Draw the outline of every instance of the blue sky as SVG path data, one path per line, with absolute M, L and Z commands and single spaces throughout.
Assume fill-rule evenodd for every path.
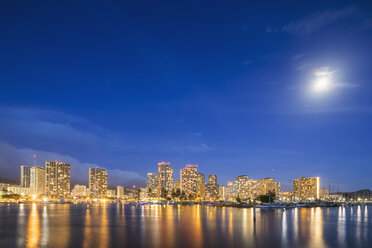
M 368 1 L 274 1 L 262 1 L 255 3 L 248 1 L 141 1 L 124 2 L 120 1 L 67 1 L 59 2 L 1 1 L 0 9 L 0 177 L 18 178 L 20 164 L 33 164 L 32 155 L 36 152 L 38 165 L 47 160 L 61 160 L 71 163 L 73 182 L 88 182 L 88 167 L 100 166 L 109 169 L 109 184 L 143 184 L 145 173 L 157 170 L 157 161 L 171 161 L 177 178 L 185 163 L 196 163 L 204 174 L 217 173 L 219 184 L 223 184 L 244 173 L 251 178 L 275 177 L 287 189 L 293 179 L 302 176 L 320 176 L 323 187 L 331 184 L 334 190 L 353 190 L 372 187 L 372 128 L 371 68 L 372 56 L 372 6 Z M 332 77 L 332 87 L 324 92 L 314 92 L 313 86 L 319 72 L 326 72 Z

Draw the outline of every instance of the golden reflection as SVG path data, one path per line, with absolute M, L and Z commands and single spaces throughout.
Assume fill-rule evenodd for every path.
M 87 208 L 85 216 L 85 221 L 84 234 L 84 238 L 83 247 L 90 247 L 92 246 L 91 231 L 91 221 L 90 210 L 91 209 Z
M 60 247 L 67 247 L 69 243 L 70 239 L 70 205 L 66 204 L 68 205 L 53 205 L 54 209 L 55 208 L 53 212 L 58 213 L 55 218 L 53 218 L 54 225 L 56 226 L 56 231 L 51 234 L 54 236 L 51 240 L 52 241 Z
M 169 205 L 171 206 L 166 206 L 166 208 L 164 210 L 166 214 L 165 215 L 166 220 L 165 221 L 166 225 L 163 225 L 163 233 L 166 233 L 166 237 L 165 238 L 166 242 L 166 247 L 173 247 L 176 245 L 175 236 L 174 218 L 173 213 L 174 215 L 174 209 L 173 205 Z
M 155 217 L 153 222 L 153 226 L 151 234 L 152 238 L 150 240 L 154 241 L 152 243 L 152 245 L 155 247 L 160 247 L 160 239 L 161 231 L 160 229 L 161 225 L 160 220 L 161 222 L 161 213 L 159 213 L 160 206 L 159 205 L 155 205 L 154 207 L 153 205 L 155 212 L 154 210 L 154 215 Z
M 229 212 L 230 212 L 229 217 L 229 240 L 230 238 L 231 242 L 229 242 L 232 246 L 233 244 L 234 237 L 233 230 L 233 215 L 230 207 Z
M 31 248 L 36 247 L 39 245 L 40 235 L 40 226 L 38 213 L 37 208 L 36 202 L 32 204 L 32 209 L 29 218 L 27 232 L 27 236 L 26 247 L 30 247 Z
M 312 209 L 311 220 L 310 226 L 312 227 L 311 230 L 312 235 L 311 236 L 311 242 L 310 247 L 325 247 L 325 245 L 323 237 L 323 221 L 322 208 L 318 207 Z
M 104 204 L 100 206 L 102 210 L 101 219 L 101 224 L 100 222 L 101 227 L 100 238 L 100 243 L 99 247 L 100 247 L 104 248 L 109 246 L 109 229 L 108 231 L 109 225 L 109 218 L 107 214 L 107 208 L 106 203 L 102 203 Z
M 196 235 L 195 240 L 195 246 L 193 247 L 202 247 L 202 235 L 203 235 L 202 231 L 202 227 L 200 211 L 200 205 L 197 205 L 197 208 L 193 207 L 194 212 L 197 212 L 192 214 L 194 215 L 192 216 L 196 216 L 195 223 L 195 227 L 194 234 Z
M 226 229 L 226 207 L 222 207 L 222 222 L 221 220 L 222 224 L 222 229 L 225 233 Z

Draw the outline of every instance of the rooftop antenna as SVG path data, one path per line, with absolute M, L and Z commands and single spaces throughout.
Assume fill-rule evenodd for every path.
M 36 156 L 37 158 L 36 154 L 33 155 L 34 161 L 34 166 L 36 166 Z

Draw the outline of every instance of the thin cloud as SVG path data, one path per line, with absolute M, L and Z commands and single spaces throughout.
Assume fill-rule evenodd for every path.
M 326 27 L 339 20 L 351 17 L 355 12 L 356 14 L 356 9 L 352 7 L 342 9 L 334 10 L 328 10 L 312 14 L 302 19 L 297 20 L 293 21 L 288 24 L 284 25 L 281 29 L 282 32 L 286 32 L 295 35 L 304 35 L 316 32 Z
M 60 161 L 68 163 L 71 165 L 71 180 L 72 184 L 78 183 L 83 184 L 87 184 L 88 182 L 89 168 L 94 168 L 98 167 L 108 169 L 108 185 L 119 185 L 130 186 L 134 184 L 143 184 L 145 180 L 144 177 L 133 171 L 115 169 L 111 170 L 104 165 L 82 161 L 72 156 L 58 153 L 32 149 L 30 148 L 18 148 L 8 144 L 0 142 L 0 170 L 9 178 L 18 181 L 19 175 L 19 166 L 23 164 L 30 165 L 34 165 L 33 155 L 37 154 L 36 163 L 37 166 L 44 166 L 45 161 Z

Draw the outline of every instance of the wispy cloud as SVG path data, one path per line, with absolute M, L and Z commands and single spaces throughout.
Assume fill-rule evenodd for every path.
M 37 154 L 36 165 L 43 166 L 45 161 L 62 161 L 71 164 L 71 177 L 72 183 L 82 183 L 87 184 L 88 180 L 88 174 L 89 168 L 93 168 L 97 167 L 106 168 L 100 164 L 85 162 L 74 157 L 64 154 L 39 150 L 28 148 L 18 148 L 5 143 L 0 143 L 0 170 L 8 177 L 17 180 L 19 173 L 19 166 L 22 164 L 33 165 L 33 154 Z M 136 172 L 132 171 L 117 169 L 110 170 L 108 167 L 108 181 L 109 185 L 124 185 L 141 184 L 144 182 L 144 178 Z
M 352 7 L 342 9 L 334 10 L 328 10 L 312 14 L 302 19 L 293 21 L 281 27 L 280 31 L 285 32 L 296 35 L 304 35 L 312 33 L 320 30 L 330 25 L 339 20 L 347 18 L 351 16 L 356 13 L 356 9 Z M 271 28 L 265 31 L 269 31 L 273 30 Z
M 132 149 L 133 147 L 121 141 L 119 135 L 98 126 L 84 119 L 55 111 L 26 108 L 8 108 L 0 107 L 0 170 L 12 179 L 17 179 L 19 171 L 19 164 L 33 164 L 32 154 L 37 154 L 38 158 L 38 165 L 42 165 L 46 160 L 60 160 L 71 164 L 71 170 L 72 180 L 76 182 L 87 182 L 88 168 L 97 167 L 107 168 L 109 170 L 115 168 L 114 173 L 109 173 L 109 183 L 131 184 L 144 182 L 144 178 L 135 172 L 126 169 L 121 159 L 124 153 Z
M 205 152 L 213 150 L 213 148 L 203 143 L 202 144 L 196 145 L 190 145 L 187 147 L 189 151 L 194 152 Z

